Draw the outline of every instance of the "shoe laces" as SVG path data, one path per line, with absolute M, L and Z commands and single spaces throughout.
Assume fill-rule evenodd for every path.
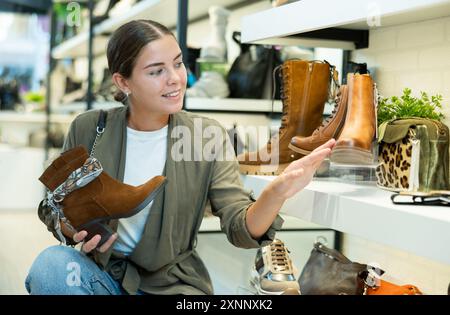
M 270 244 L 270 252 L 272 265 L 274 270 L 272 271 L 277 272 L 292 273 L 292 269 L 289 256 L 289 251 L 285 246 L 283 242 L 279 240 L 276 240 Z
M 277 136 L 281 136 L 285 129 L 288 123 L 288 110 L 289 108 L 287 104 L 289 103 L 289 89 L 286 82 L 288 82 L 289 72 L 288 65 L 282 64 L 274 68 L 272 75 L 273 88 L 272 89 L 272 104 L 271 113 L 275 112 L 274 111 L 274 104 L 276 89 L 276 73 L 278 72 L 279 77 L 281 77 L 280 95 L 282 102 L 282 109 L 281 124 L 279 128 Z M 272 138 L 268 141 L 271 142 Z
M 333 102 L 335 104 L 331 113 L 326 119 L 322 121 L 321 125 L 314 130 L 313 134 L 315 134 L 325 127 L 335 116 L 339 108 L 340 103 L 342 95 L 341 91 L 339 90 Z

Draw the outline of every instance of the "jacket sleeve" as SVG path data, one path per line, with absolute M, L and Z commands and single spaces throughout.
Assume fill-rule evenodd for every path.
M 283 223 L 283 219 L 278 215 L 272 224 L 263 236 L 257 240 L 253 239 L 248 230 L 246 224 L 246 215 L 248 208 L 254 203 L 253 193 L 244 189 L 240 176 L 238 163 L 236 159 L 232 145 L 225 130 L 222 127 L 224 140 L 220 147 L 221 151 L 216 153 L 216 158 L 213 163 L 213 171 L 208 194 L 211 204 L 213 214 L 220 217 L 222 231 L 226 233 L 228 239 L 233 245 L 243 248 L 255 248 L 268 245 L 273 241 L 276 231 L 280 229 Z
M 59 238 L 57 233 L 54 227 L 55 223 L 54 218 L 52 215 L 51 208 L 47 204 L 45 199 L 39 203 L 38 210 L 38 216 L 41 221 L 47 226 L 48 231 L 50 231 L 58 241 L 63 242 Z M 75 133 L 76 120 L 74 120 L 71 125 L 63 146 L 62 152 L 64 152 L 73 147 L 74 147 L 75 141 L 74 137 Z M 67 237 L 65 239 L 67 245 L 77 245 L 71 238 Z

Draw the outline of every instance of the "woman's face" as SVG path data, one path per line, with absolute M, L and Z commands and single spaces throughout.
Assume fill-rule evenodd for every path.
M 144 46 L 138 56 L 130 78 L 126 80 L 131 91 L 130 98 L 132 106 L 141 106 L 153 112 L 157 112 L 163 114 L 171 114 L 180 111 L 182 108 L 184 95 L 186 90 L 187 75 L 185 67 L 182 61 L 181 49 L 173 36 L 169 35 L 165 35 L 159 39 L 155 40 Z

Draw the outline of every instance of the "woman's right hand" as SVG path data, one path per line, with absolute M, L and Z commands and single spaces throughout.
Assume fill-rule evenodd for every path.
M 88 241 L 85 241 L 82 246 L 81 249 L 84 253 L 88 253 L 95 249 L 99 243 L 101 239 L 101 235 L 97 234 Z M 97 249 L 99 252 L 103 253 L 107 251 L 115 241 L 117 238 L 117 233 L 114 233 L 104 244 Z M 73 240 L 78 243 L 84 240 L 88 234 L 88 232 L 84 230 L 83 230 L 79 232 L 78 232 L 73 235 Z

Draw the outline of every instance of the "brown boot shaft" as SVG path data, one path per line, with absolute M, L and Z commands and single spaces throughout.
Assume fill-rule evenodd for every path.
M 267 172 L 257 169 L 262 165 L 281 166 L 271 174 L 275 175 L 279 174 L 289 163 L 302 157 L 302 155 L 289 149 L 290 140 L 297 135 L 308 136 L 321 124 L 324 106 L 329 94 L 330 74 L 330 65 L 324 62 L 296 60 L 287 60 L 283 65 L 281 69 L 282 83 L 281 91 L 282 96 L 283 108 L 281 123 L 278 134 L 272 138 L 267 146 L 256 152 L 248 152 L 237 156 L 240 163 L 240 171 L 245 174 L 262 174 Z M 272 159 L 266 159 L 267 155 L 272 155 Z
M 334 109 L 329 118 L 308 137 L 304 137 L 296 136 L 291 139 L 290 148 L 296 152 L 307 155 L 312 152 L 312 151 L 332 138 L 338 138 L 342 130 L 345 121 L 345 117 L 347 109 L 348 93 L 348 87 L 344 84 L 340 89 L 339 95 Z
M 144 184 L 136 187 L 122 183 L 109 176 L 106 172 L 102 172 L 95 180 L 86 186 L 74 191 L 64 199 L 63 203 L 64 214 L 75 228 L 77 228 L 95 219 L 100 219 L 107 220 L 119 218 L 129 217 L 137 213 L 141 210 L 149 203 L 148 200 L 153 200 L 155 194 L 165 181 L 165 176 L 155 176 Z
M 330 161 L 334 163 L 341 164 L 370 165 L 374 163 L 374 156 L 372 150 L 372 144 L 375 137 L 376 127 L 375 104 L 374 94 L 375 88 L 372 78 L 367 74 L 348 74 L 349 97 L 347 111 L 344 127 L 331 153 Z
M 287 127 L 291 133 L 296 133 L 292 136 L 309 136 L 322 123 L 323 110 L 329 94 L 330 76 L 330 66 L 326 63 L 314 61 L 293 60 L 289 60 L 284 63 L 282 71 L 283 75 L 283 93 L 287 95 L 284 101 L 287 105 L 289 113 L 287 123 Z
M 357 147 L 364 150 L 370 151 L 375 132 L 376 125 L 375 118 L 374 95 L 374 86 L 372 78 L 367 74 L 348 74 L 349 95 L 348 108 L 344 128 L 337 142 L 336 146 L 350 146 Z
M 74 148 L 63 153 L 56 159 L 50 165 L 38 179 L 51 191 L 55 190 L 56 188 L 64 182 L 71 173 L 82 166 L 89 156 L 87 151 L 84 146 L 78 146 Z

